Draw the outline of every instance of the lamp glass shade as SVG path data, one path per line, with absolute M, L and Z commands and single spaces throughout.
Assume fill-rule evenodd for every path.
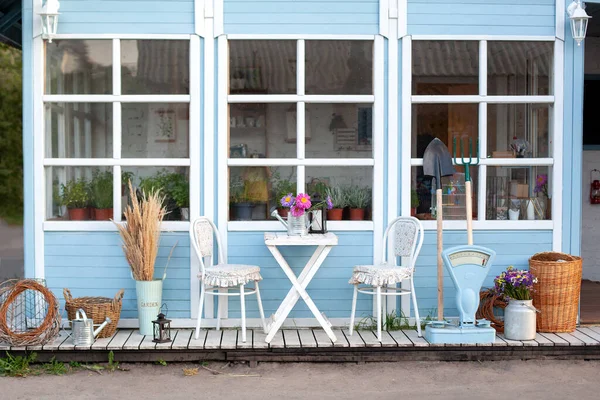
M 570 15 L 570 19 L 572 35 L 574 40 L 576 41 L 579 46 L 581 43 L 585 38 L 589 20 L 591 18 L 585 11 L 579 2 L 576 7 Z

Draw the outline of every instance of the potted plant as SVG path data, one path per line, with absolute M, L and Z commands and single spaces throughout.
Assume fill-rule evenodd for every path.
M 417 209 L 420 204 L 420 201 L 416 190 L 415 189 L 411 189 L 411 216 L 415 217 L 417 212 Z
M 333 206 L 331 199 L 327 197 L 321 200 L 316 198 L 312 200 L 308 194 L 300 193 L 294 197 L 293 193 L 289 193 L 281 198 L 280 203 L 284 208 L 289 208 L 288 218 L 287 223 L 283 222 L 287 226 L 288 235 L 293 236 L 297 235 L 304 236 L 308 234 L 309 222 L 308 213 L 318 210 L 321 211 L 325 208 L 329 211 Z M 325 228 L 324 224 L 321 228 Z
M 369 203 L 369 194 L 368 189 L 357 186 L 349 186 L 345 188 L 345 194 L 350 212 L 350 220 L 364 220 L 365 214 L 365 209 Z
M 277 208 L 278 212 L 281 217 L 286 218 L 288 214 L 288 209 L 281 206 L 280 199 L 286 195 L 286 194 L 294 192 L 296 189 L 296 184 L 288 179 L 281 179 L 278 172 L 274 172 L 272 176 L 273 185 L 272 186 L 272 191 L 273 197 L 277 202 Z
M 509 302 L 504 311 L 504 334 L 507 339 L 516 340 L 531 340 L 535 339 L 536 333 L 536 310 L 532 304 L 532 299 L 533 285 L 537 283 L 537 279 L 530 271 L 514 269 L 511 265 L 494 279 L 495 287 L 495 292 Z
M 252 220 L 252 213 L 254 206 L 250 199 L 248 191 L 248 186 L 241 178 L 231 179 L 230 192 L 230 205 L 232 212 L 232 220 L 239 220 L 243 221 Z
M 160 279 L 154 279 L 154 269 L 159 247 L 160 233 L 160 225 L 166 212 L 163 204 L 164 198 L 158 189 L 150 194 L 143 192 L 140 199 L 137 194 L 129 182 L 129 190 L 132 201 L 125 209 L 125 223 L 115 223 L 123 242 L 122 247 L 131 270 L 132 277 L 136 282 L 136 290 L 140 335 L 153 336 L 153 327 L 152 320 L 158 315 L 162 301 L 162 285 L 165 275 Z
M 189 184 L 187 180 L 182 175 L 176 174 L 175 180 L 172 183 L 170 190 L 170 195 L 173 199 L 179 208 L 181 215 L 181 219 L 185 221 L 189 220 Z
M 134 174 L 131 172 L 127 171 L 123 171 L 121 174 L 121 196 L 126 196 L 127 192 L 127 188 L 130 181 L 132 181 Z
M 338 186 L 337 186 L 327 188 L 326 192 L 326 196 L 331 199 L 332 207 L 327 213 L 327 220 L 342 220 L 343 213 L 343 209 L 348 205 L 347 202 L 344 191 Z
M 61 187 L 61 198 L 62 204 L 68 209 L 69 219 L 72 220 L 86 220 L 88 217 L 87 205 L 88 207 L 89 197 L 87 183 L 83 178 L 78 180 L 70 180 L 66 185 L 62 184 Z
M 141 191 L 150 194 L 160 191 L 164 197 L 164 206 L 166 210 L 165 220 L 181 220 L 181 212 L 179 207 L 173 197 L 173 188 L 180 182 L 185 181 L 185 177 L 178 173 L 172 172 L 162 169 L 152 176 L 141 178 L 139 186 Z
M 111 172 L 107 171 L 103 172 L 97 170 L 93 173 L 93 177 L 90 183 L 90 194 L 91 204 L 93 208 L 93 216 L 95 220 L 108 220 L 112 217 L 113 211 L 113 178 Z

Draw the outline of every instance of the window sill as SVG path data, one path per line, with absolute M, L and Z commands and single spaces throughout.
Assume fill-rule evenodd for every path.
M 473 230 L 551 230 L 554 228 L 554 224 L 552 220 L 521 220 L 515 221 L 509 220 L 483 221 L 473 220 Z M 443 230 L 461 230 L 466 231 L 466 220 L 445 220 L 443 223 Z M 435 230 L 438 228 L 435 220 L 421 220 L 424 230 Z
M 283 225 L 277 221 L 229 221 L 227 227 L 229 231 L 284 231 L 285 229 Z M 373 221 L 351 221 L 327 221 L 327 227 L 329 231 L 373 231 Z
M 117 229 L 114 223 L 110 221 L 45 221 L 43 224 L 43 231 L 112 231 L 116 233 Z M 164 221 L 161 225 L 161 231 L 185 232 L 189 232 L 189 221 Z

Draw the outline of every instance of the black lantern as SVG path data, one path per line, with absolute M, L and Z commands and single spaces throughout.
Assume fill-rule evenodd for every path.
M 170 336 L 171 330 L 170 324 L 171 320 L 165 318 L 165 314 L 161 313 L 157 316 L 157 320 L 152 321 L 153 325 L 153 342 L 160 343 L 167 343 L 172 341 Z
M 317 205 L 314 209 L 310 211 L 308 216 L 310 224 L 309 227 L 309 233 L 314 234 L 323 234 L 327 232 L 326 222 L 327 208 L 327 202 L 323 200 L 319 194 L 314 194 L 311 198 L 312 203 Z

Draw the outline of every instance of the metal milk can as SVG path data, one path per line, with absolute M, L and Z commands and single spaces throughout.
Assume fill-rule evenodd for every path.
M 87 318 L 86 312 L 82 309 L 78 309 L 76 312 L 75 319 L 71 321 L 72 325 L 72 334 L 74 346 L 90 346 L 94 343 L 94 339 L 98 334 L 107 324 L 111 322 L 110 318 L 107 317 L 103 323 L 94 331 L 93 321 Z
M 507 339 L 516 340 L 534 340 L 536 335 L 536 309 L 532 304 L 532 300 L 515 300 L 511 299 L 504 311 L 504 334 Z

